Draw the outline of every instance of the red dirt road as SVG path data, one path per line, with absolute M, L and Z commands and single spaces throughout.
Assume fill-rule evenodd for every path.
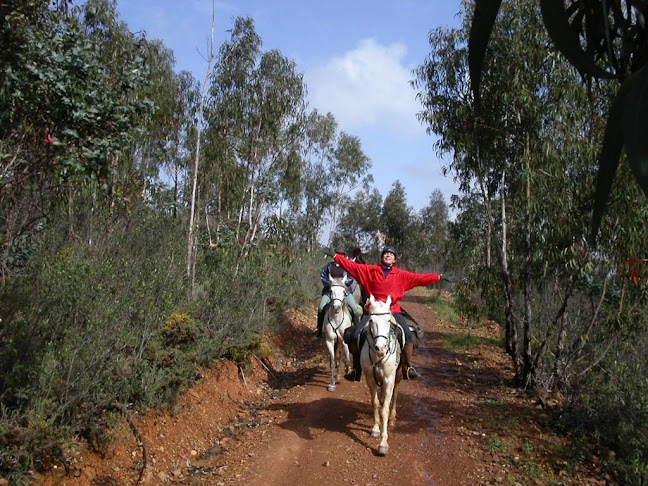
M 556 451 L 562 440 L 546 429 L 547 414 L 531 398 L 507 385 L 512 376 L 507 356 L 492 340 L 500 337 L 500 326 L 490 322 L 475 330 L 442 322 L 421 297 L 432 292 L 422 288 L 409 293 L 402 302 L 426 334 L 413 360 L 423 379 L 401 382 L 397 420 L 389 434 L 390 453 L 384 458 L 376 454 L 379 439 L 370 437 L 373 418 L 366 383 L 341 381 L 334 393 L 327 390 L 330 374 L 324 341 L 311 339 L 316 317 L 293 312 L 288 315 L 290 332 L 269 342 L 274 353 L 265 360 L 254 359 L 242 371 L 230 363 L 217 370 L 204 370 L 203 379 L 168 412 L 154 412 L 132 418 L 144 442 L 139 446 L 125 425 L 103 457 L 81 448 L 69 453 L 70 472 L 62 474 L 62 467 L 41 476 L 42 485 L 87 485 L 110 486 L 136 484 L 143 464 L 142 449 L 147 449 L 147 460 L 140 484 L 277 485 L 357 485 L 406 486 L 410 485 L 553 484 L 604 485 L 595 467 L 572 468 Z M 463 333 L 481 339 L 480 344 L 466 350 L 450 351 L 442 346 L 443 339 Z
M 369 437 L 373 419 L 367 385 L 363 382 L 342 382 L 335 392 L 328 392 L 329 372 L 323 342 L 315 342 L 322 350 L 321 365 L 309 382 L 292 390 L 278 400 L 269 402 L 258 411 L 272 420 L 245 449 L 246 453 L 236 458 L 239 463 L 227 462 L 226 467 L 237 475 L 240 482 L 247 485 L 324 484 L 440 485 L 479 484 L 484 476 L 482 446 L 475 446 L 484 439 L 474 434 L 457 434 L 457 430 L 470 414 L 470 406 L 455 388 L 452 369 L 455 357 L 442 349 L 431 325 L 432 316 L 425 306 L 410 299 L 403 304 L 427 333 L 425 341 L 416 353 L 415 364 L 424 377 L 420 380 L 401 383 L 397 421 L 390 431 L 390 453 L 384 458 L 376 454 L 379 439 Z

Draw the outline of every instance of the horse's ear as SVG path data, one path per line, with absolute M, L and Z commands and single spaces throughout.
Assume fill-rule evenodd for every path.
M 376 302 L 374 297 L 372 293 L 369 297 L 370 303 L 373 306 L 375 303 Z
M 386 303 L 388 307 L 390 307 L 392 302 L 392 299 L 390 295 L 388 295 Z

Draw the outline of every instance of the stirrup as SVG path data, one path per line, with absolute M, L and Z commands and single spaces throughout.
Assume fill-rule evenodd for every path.
M 412 380 L 416 379 L 420 377 L 420 375 L 413 366 L 408 366 L 406 370 L 404 378 L 407 380 Z

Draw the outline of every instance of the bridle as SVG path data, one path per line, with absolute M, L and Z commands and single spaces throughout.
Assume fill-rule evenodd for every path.
M 390 312 L 383 312 L 379 313 L 370 313 L 370 319 L 367 326 L 367 344 L 369 345 L 368 354 L 371 363 L 375 381 L 378 387 L 382 387 L 383 382 L 379 382 L 376 372 L 377 366 L 385 362 L 392 354 L 396 353 L 396 349 L 397 341 L 393 329 L 393 320 L 389 318 L 389 330 L 386 336 L 381 334 L 374 335 L 370 324 L 372 316 L 391 315 L 393 314 Z M 376 346 L 376 340 L 383 337 L 387 342 L 387 351 L 382 358 L 374 362 L 374 358 L 373 353 L 377 353 Z M 370 344 L 369 340 L 373 341 Z
M 338 330 L 341 326 L 344 321 L 344 319 L 342 319 L 338 325 L 334 326 L 333 322 L 331 320 L 330 315 L 330 311 L 328 314 L 328 323 L 336 334 Z M 339 301 L 342 305 L 343 307 L 345 303 L 343 299 L 337 298 L 333 298 L 331 294 L 331 298 L 330 302 L 331 304 L 335 301 Z M 339 287 L 343 288 L 346 293 L 346 286 L 341 285 L 337 284 L 339 285 L 331 285 L 331 289 L 334 287 Z

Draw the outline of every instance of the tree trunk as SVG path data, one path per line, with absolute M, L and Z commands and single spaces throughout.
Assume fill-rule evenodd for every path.
M 524 312 L 523 337 L 523 368 L 522 377 L 525 388 L 534 388 L 532 345 L 531 347 L 532 333 L 531 276 L 532 248 L 531 245 L 531 203 L 530 170 L 529 161 L 530 155 L 529 138 L 527 134 L 527 142 L 525 158 L 526 160 L 526 200 L 525 215 L 526 225 L 524 239 L 525 237 L 525 265 L 523 279 Z
M 194 172 L 193 177 L 190 215 L 188 236 L 187 253 L 187 275 L 191 282 L 190 291 L 190 295 L 193 299 L 195 287 L 196 246 L 196 239 L 194 231 L 196 208 L 198 172 L 199 166 L 201 137 L 205 99 L 206 99 L 209 82 L 212 76 L 212 65 L 214 57 L 213 49 L 214 43 L 214 13 L 212 10 L 211 40 L 210 38 L 207 71 L 201 91 L 201 98 L 199 108 L 199 113 L 197 122 L 196 149 L 194 164 Z
M 500 253 L 501 264 L 505 295 L 505 321 L 506 349 L 508 353 L 512 358 L 515 372 L 515 381 L 517 385 L 522 385 L 522 370 L 518 346 L 518 335 L 514 312 L 514 304 L 511 279 L 508 265 L 507 234 L 507 220 L 505 190 L 506 171 L 503 170 L 501 184 L 501 217 L 502 233 Z
M 520 385 L 521 373 L 521 369 L 517 342 L 518 344 L 517 328 L 515 324 L 514 309 L 514 303 L 512 295 L 512 284 L 508 267 L 506 205 L 504 188 L 506 177 L 506 172 L 502 172 L 501 187 L 501 206 L 502 234 L 500 250 L 498 254 L 500 260 L 502 283 L 505 296 L 505 341 L 506 351 L 512 359 L 515 371 L 515 378 L 516 384 Z M 480 175 L 478 175 L 481 190 L 486 210 L 488 224 L 491 234 L 495 234 L 493 230 L 494 226 L 493 210 L 487 195 L 483 181 Z

